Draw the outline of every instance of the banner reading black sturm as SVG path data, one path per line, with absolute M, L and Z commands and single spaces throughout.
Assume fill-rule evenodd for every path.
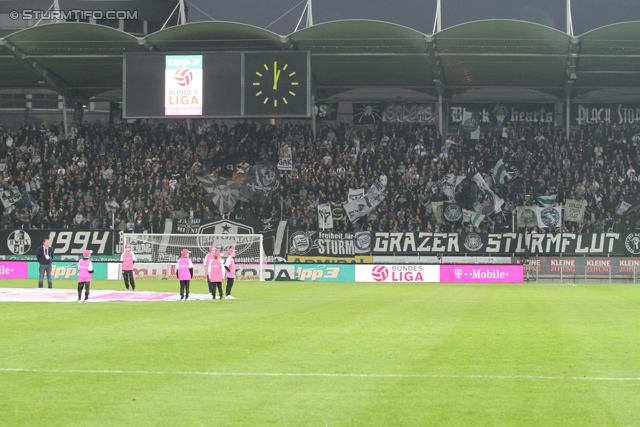
M 586 104 L 571 104 L 571 123 L 573 126 L 580 125 L 595 124 L 602 123 L 623 125 L 621 124 L 635 124 L 640 122 L 640 103 L 590 103 Z

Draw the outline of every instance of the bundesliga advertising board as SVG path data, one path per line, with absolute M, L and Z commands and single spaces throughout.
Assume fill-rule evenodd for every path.
M 203 59 L 202 55 L 167 55 L 165 66 L 165 116 L 201 116 L 203 113 Z

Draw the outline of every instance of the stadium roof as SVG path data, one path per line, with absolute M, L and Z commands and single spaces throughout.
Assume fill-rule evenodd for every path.
M 81 23 L 57 23 L 28 28 L 0 39 L 0 88 L 51 88 L 71 99 L 84 100 L 122 86 L 122 61 L 124 52 L 193 52 L 283 50 L 309 50 L 312 55 L 313 82 L 317 99 L 325 99 L 352 89 L 365 88 L 406 88 L 434 96 L 441 94 L 447 98 L 481 88 L 528 88 L 562 99 L 568 94 L 575 96 L 603 88 L 640 88 L 640 22 L 614 24 L 574 37 L 544 25 L 512 20 L 490 20 L 467 23 L 446 29 L 434 35 L 429 35 L 392 23 L 364 20 L 347 20 L 319 24 L 285 36 L 245 24 L 224 22 L 201 22 L 171 27 L 141 38 L 101 25 Z

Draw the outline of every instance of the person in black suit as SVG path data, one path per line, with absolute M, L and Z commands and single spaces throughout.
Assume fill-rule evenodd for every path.
M 52 289 L 52 262 L 54 254 L 53 248 L 49 247 L 49 239 L 44 239 L 41 247 L 37 249 L 36 257 L 40 265 L 39 274 L 39 280 L 38 287 L 43 289 L 43 284 L 44 274 L 47 273 L 48 284 L 48 288 Z

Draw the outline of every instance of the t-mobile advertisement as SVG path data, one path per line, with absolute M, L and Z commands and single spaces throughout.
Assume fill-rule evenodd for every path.
M 28 278 L 28 262 L 0 262 L 0 279 L 24 279 Z
M 202 55 L 166 55 L 165 71 L 165 116 L 201 116 L 203 113 L 203 59 Z
M 522 265 L 487 265 L 483 266 L 479 265 L 440 265 L 440 282 L 445 283 L 465 282 L 466 283 L 482 282 L 495 283 L 522 283 L 524 280 L 524 269 Z

